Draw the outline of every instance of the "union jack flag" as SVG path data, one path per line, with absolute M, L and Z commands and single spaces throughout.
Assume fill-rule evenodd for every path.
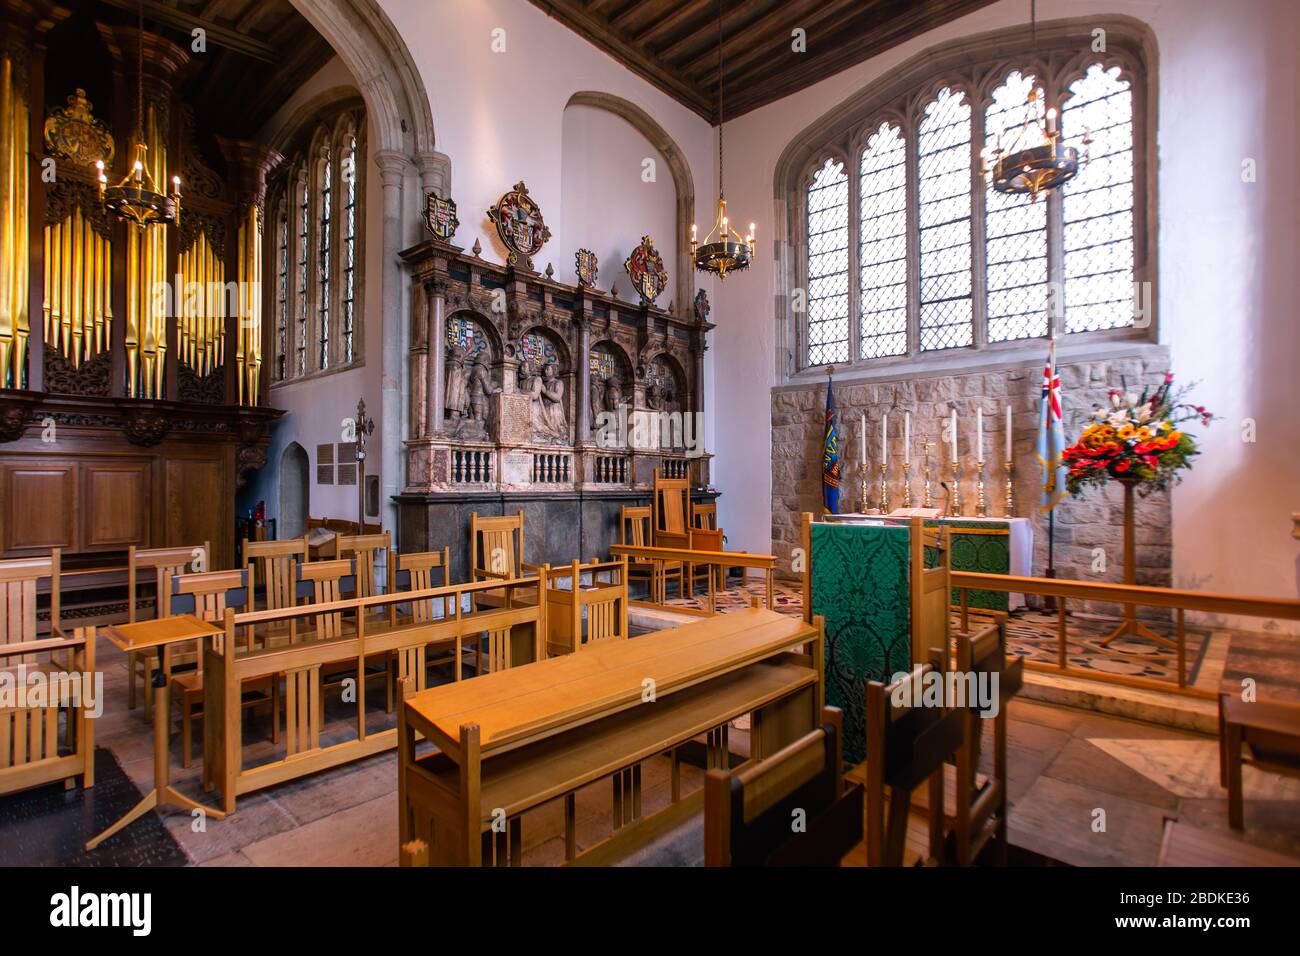
M 1056 362 L 1055 340 L 1053 338 L 1044 371 L 1041 393 L 1041 408 L 1037 452 L 1043 475 L 1041 508 L 1045 511 L 1050 511 L 1065 497 L 1067 469 L 1062 454 L 1066 446 L 1064 435 L 1061 388 Z

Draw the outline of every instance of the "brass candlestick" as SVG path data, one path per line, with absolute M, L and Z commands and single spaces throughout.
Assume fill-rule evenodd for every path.
M 1011 460 L 1007 460 L 1004 465 L 1006 475 L 1005 492 L 1005 513 L 1006 517 L 1015 517 L 1014 497 L 1013 464 Z
M 949 514 L 954 517 L 961 517 L 963 514 L 960 491 L 960 467 L 957 461 L 951 462 L 952 481 L 952 485 L 949 491 Z
M 931 472 L 930 463 L 930 449 L 933 443 L 925 442 L 923 445 L 924 459 L 923 484 L 922 507 L 928 509 L 933 507 Z
M 859 488 L 859 512 L 864 514 L 868 511 L 870 504 L 869 471 L 866 462 L 861 462 L 858 466 Z
M 984 478 L 984 472 L 985 462 L 980 459 L 977 463 L 976 507 L 975 513 L 976 517 L 983 518 L 988 517 L 986 504 Z
M 879 474 L 878 491 L 878 507 L 881 514 L 888 514 L 889 508 L 887 482 L 887 465 L 882 462 L 878 467 Z
M 913 505 L 912 498 L 911 481 L 911 463 L 908 459 L 904 464 L 903 474 L 904 476 L 903 499 L 902 507 L 905 509 L 911 509 Z

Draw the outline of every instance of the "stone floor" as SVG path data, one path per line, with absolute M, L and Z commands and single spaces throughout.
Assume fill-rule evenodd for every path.
M 1152 865 L 1157 862 L 1164 820 L 1173 817 L 1195 826 L 1227 831 L 1226 796 L 1218 786 L 1217 751 L 1213 737 L 1019 698 L 1010 704 L 1009 757 L 1010 836 L 1013 844 L 1053 860 L 1076 865 Z M 225 820 L 197 820 L 185 812 L 171 812 L 163 822 L 192 864 L 210 866 L 396 865 L 397 859 L 396 757 L 390 752 L 239 799 L 237 813 Z M 105 672 L 106 710 L 97 727 L 97 744 L 111 750 L 129 778 L 143 791 L 152 783 L 152 736 L 139 711 L 126 712 L 126 657 L 101 640 L 100 659 Z M 1300 781 L 1246 769 L 1246 841 L 1300 856 Z M 561 807 L 558 801 L 524 818 L 525 864 L 542 865 L 560 862 L 563 852 Z M 588 787 L 578 795 L 579 846 L 591 846 L 610 832 L 611 788 L 607 781 Z M 648 813 L 668 801 L 668 759 L 648 760 L 643 770 L 644 806 Z M 182 791 L 201 799 L 197 767 L 181 770 L 179 740 L 173 738 L 173 780 Z M 702 771 L 686 766 L 682 785 L 687 791 L 701 785 Z M 733 732 L 738 753 L 746 749 L 744 732 Z M 388 718 L 380 709 L 372 717 L 378 723 Z M 687 852 L 673 862 L 695 862 Z

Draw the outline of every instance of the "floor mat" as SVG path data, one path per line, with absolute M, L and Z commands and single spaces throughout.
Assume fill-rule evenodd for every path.
M 148 813 L 88 853 L 83 844 L 129 811 L 144 796 L 126 775 L 111 752 L 98 746 L 95 751 L 95 785 L 87 791 L 79 785 L 66 791 L 62 782 L 0 797 L 0 866 L 181 866 L 189 860 L 156 813 Z

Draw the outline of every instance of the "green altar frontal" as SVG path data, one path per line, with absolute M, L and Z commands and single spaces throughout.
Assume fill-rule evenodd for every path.
M 844 715 L 844 760 L 854 765 L 865 758 L 865 682 L 872 680 L 888 684 L 893 675 L 911 668 L 910 569 L 909 525 L 814 522 L 811 526 L 811 613 L 825 617 L 825 672 L 827 704 L 841 708 Z M 956 519 L 943 522 L 953 569 L 1006 575 L 1010 569 L 1010 526 L 1004 523 L 968 522 Z M 1009 599 L 1006 592 L 970 591 L 968 606 L 1007 612 Z M 931 567 L 936 553 L 926 548 L 926 564 Z M 937 521 L 926 521 L 927 528 L 939 527 Z M 958 604 L 959 596 L 954 589 L 951 603 Z
M 811 525 L 811 612 L 825 618 L 825 702 L 843 710 L 845 762 L 853 765 L 865 759 L 865 684 L 870 680 L 888 683 L 891 675 L 911 669 L 909 580 L 910 560 L 908 526 L 831 524 L 816 522 Z

